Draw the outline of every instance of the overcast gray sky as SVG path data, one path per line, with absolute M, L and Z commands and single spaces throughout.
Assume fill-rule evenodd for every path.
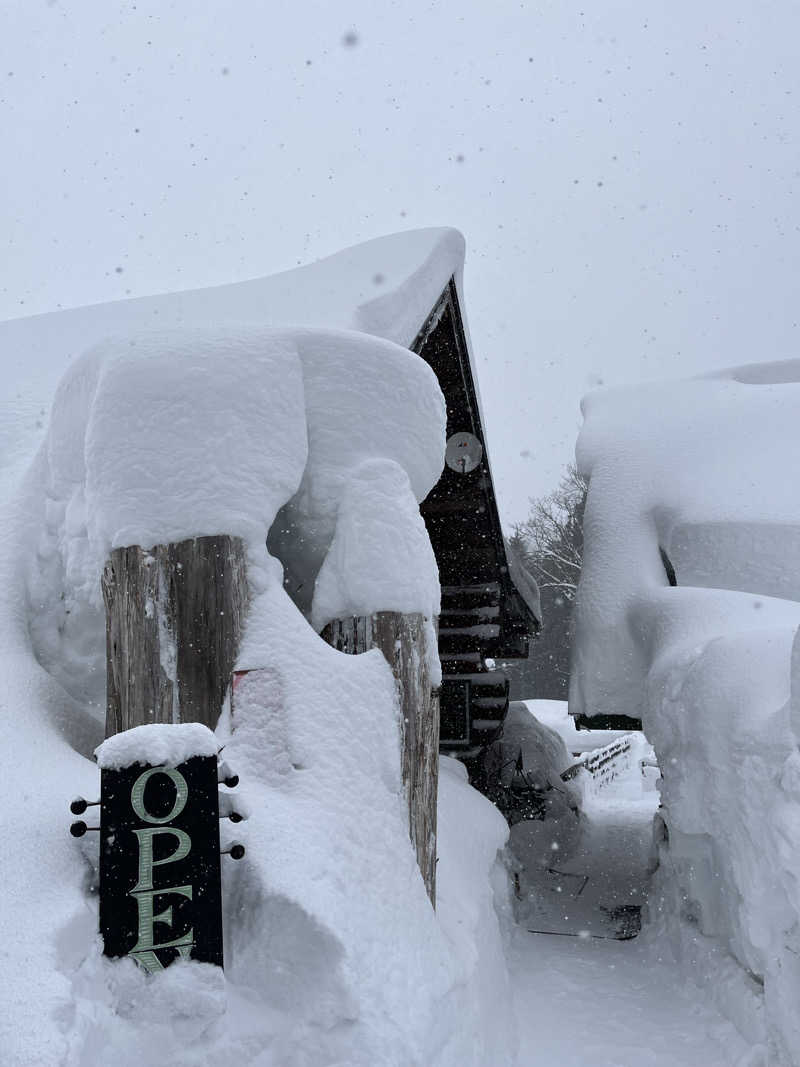
M 517 2 L 492 0 L 310 2 L 177 0 L 2 0 L 0 7 L 0 134 L 4 160 L 0 209 L 0 318 L 267 275 L 399 228 L 456 225 L 467 238 L 466 296 L 501 510 L 506 521 L 525 517 L 528 497 L 550 490 L 573 453 L 581 395 L 593 387 L 798 355 L 800 6 L 795 0 Z

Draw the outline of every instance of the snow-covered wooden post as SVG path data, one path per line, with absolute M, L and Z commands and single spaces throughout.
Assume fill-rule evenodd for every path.
M 105 566 L 102 581 L 107 623 L 107 695 L 106 736 L 147 723 L 198 722 L 215 729 L 236 658 L 248 600 L 245 546 L 240 538 L 217 534 L 158 546 L 148 550 L 135 546 L 115 548 Z
M 378 612 L 374 614 L 334 620 L 324 628 L 322 635 L 334 648 L 347 653 L 361 653 L 379 647 L 390 666 L 396 681 L 401 712 L 402 773 L 408 804 L 410 837 L 415 848 L 418 864 L 431 902 L 435 908 L 439 719 L 438 691 L 433 688 L 427 651 L 430 629 L 421 613 Z

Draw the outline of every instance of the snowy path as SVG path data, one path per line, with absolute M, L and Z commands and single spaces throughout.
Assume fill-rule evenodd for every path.
M 509 962 L 514 990 L 520 1045 L 517 1067 L 734 1067 L 748 1062 L 747 1049 L 730 1023 L 720 1016 L 697 989 L 687 987 L 676 965 L 646 930 L 635 940 L 624 941 L 530 933 L 527 928 L 581 930 L 608 934 L 608 919 L 601 906 L 644 903 L 650 826 L 658 795 L 642 791 L 637 768 L 599 799 L 588 799 L 582 831 L 567 855 L 559 851 L 558 869 L 590 876 L 581 895 L 575 896 L 580 881 L 528 870 Z
M 520 1048 L 517 1067 L 734 1067 L 739 1060 L 744 1066 L 746 1049 L 731 1025 L 703 1002 L 699 991 L 686 989 L 674 963 L 660 958 L 656 947 L 641 938 L 626 942 L 531 935 L 520 929 L 515 935 L 510 963 L 517 1013 Z
M 576 841 L 565 840 L 563 833 L 551 833 L 544 842 L 542 832 L 548 824 L 536 825 L 527 852 L 521 852 L 526 864 L 521 880 L 523 898 L 518 907 L 518 921 L 529 930 L 581 932 L 599 937 L 614 936 L 619 925 L 603 908 L 642 906 L 646 899 L 647 881 L 646 869 L 651 837 L 652 818 L 657 802 L 657 794 L 619 795 L 627 787 L 630 794 L 630 783 L 623 783 L 622 789 L 601 799 L 588 799 Z M 543 849 L 559 843 L 559 849 L 546 853 L 548 866 L 544 867 L 537 860 Z

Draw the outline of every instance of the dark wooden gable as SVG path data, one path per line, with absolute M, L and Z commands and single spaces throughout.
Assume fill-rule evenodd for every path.
M 451 279 L 411 347 L 434 369 L 446 401 L 448 454 L 451 461 L 461 443 L 467 459 L 446 465 L 441 478 L 420 506 L 439 566 L 442 595 L 439 648 L 444 676 L 442 691 L 442 748 L 474 752 L 494 738 L 501 728 L 508 702 L 508 682 L 502 672 L 487 668 L 485 658 L 514 658 L 527 656 L 529 637 L 539 629 L 539 620 L 512 580 L 505 548 L 455 283 Z

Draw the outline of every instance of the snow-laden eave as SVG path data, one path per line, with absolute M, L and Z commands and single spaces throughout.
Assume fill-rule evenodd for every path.
M 42 418 L 52 403 L 56 388 L 72 359 L 107 338 L 141 333 L 145 330 L 239 325 L 302 326 L 364 331 L 407 347 L 453 276 L 460 290 L 465 241 L 458 231 L 443 227 L 402 232 L 362 243 L 303 267 L 250 281 L 104 303 L 0 322 L 0 363 L 3 367 L 4 387 L 0 413 L 0 456 L 8 460 L 15 454 L 30 455 L 43 437 Z
M 44 439 L 46 417 L 58 385 L 70 364 L 88 349 L 110 338 L 129 336 L 156 329 L 213 328 L 247 325 L 359 330 L 407 347 L 453 276 L 460 288 L 464 257 L 464 238 L 455 230 L 442 227 L 402 232 L 359 244 L 310 265 L 262 278 L 226 285 L 104 303 L 0 322 L 0 363 L 3 369 L 3 392 L 0 401 L 0 463 L 6 466 L 26 462 Z
M 57 349 L 73 355 L 110 335 L 135 330 L 243 321 L 278 326 L 313 326 L 358 330 L 408 346 L 452 276 L 462 277 L 465 244 L 463 236 L 452 228 L 429 228 L 398 233 L 359 244 L 302 267 L 246 281 L 89 305 L 0 322 L 0 353 L 13 357 L 24 348 L 39 355 L 32 366 L 27 360 L 27 375 Z

